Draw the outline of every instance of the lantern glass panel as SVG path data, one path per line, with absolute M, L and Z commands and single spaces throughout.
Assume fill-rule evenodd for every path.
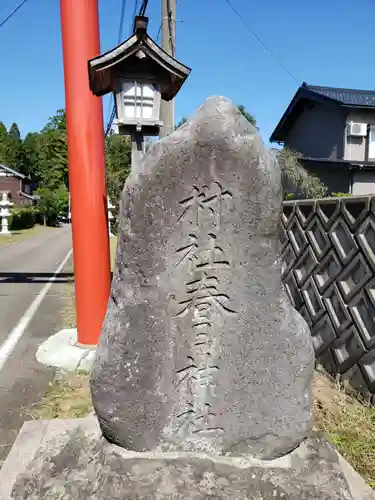
M 128 82 L 124 82 L 123 87 L 123 94 L 125 118 L 147 120 L 153 120 L 154 116 L 154 111 L 155 89 L 153 85 L 148 83 Z

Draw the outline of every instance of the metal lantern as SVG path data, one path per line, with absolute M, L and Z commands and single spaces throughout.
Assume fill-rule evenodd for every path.
M 119 82 L 115 93 L 117 116 L 117 125 L 126 127 L 128 129 L 134 125 L 137 131 L 141 133 L 142 127 L 152 128 L 156 128 L 161 125 L 159 120 L 160 110 L 160 99 L 161 101 L 160 89 L 158 85 L 145 81 L 123 79 Z
M 135 32 L 129 39 L 106 53 L 89 60 L 89 79 L 91 91 L 98 96 L 102 96 L 110 92 L 114 92 L 117 119 L 116 123 L 120 134 L 127 134 L 133 137 L 158 135 L 162 124 L 160 120 L 160 107 L 161 99 L 169 101 L 174 98 L 190 73 L 190 69 L 169 55 L 147 35 L 148 17 L 138 16 L 135 22 Z

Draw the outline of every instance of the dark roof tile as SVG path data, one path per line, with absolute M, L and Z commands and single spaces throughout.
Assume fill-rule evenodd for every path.
M 26 178 L 26 176 L 11 168 L 5 165 L 1 164 L 0 165 L 0 170 L 3 170 L 17 177 L 24 179 Z
M 305 82 L 303 82 L 290 103 L 272 134 L 270 138 L 270 142 L 283 142 L 287 133 L 304 107 L 303 103 L 309 100 L 321 102 L 324 104 L 331 104 L 335 106 L 344 106 L 350 108 L 358 108 L 356 107 L 375 109 L 375 90 L 363 90 L 318 86 L 310 85 Z
M 339 102 L 340 103 L 347 106 L 358 106 L 375 107 L 375 91 L 351 89 L 328 87 L 309 85 L 305 83 L 302 86 L 311 91 L 319 94 Z

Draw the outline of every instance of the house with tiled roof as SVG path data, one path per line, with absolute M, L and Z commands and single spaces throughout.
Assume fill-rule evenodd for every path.
M 27 206 L 34 205 L 37 201 L 38 197 L 32 194 L 35 185 L 30 178 L 22 174 L 14 169 L 0 163 L 0 194 L 6 192 L 9 196 L 9 197 L 16 206 Z
M 270 141 L 292 149 L 300 153 L 305 167 L 320 178 L 328 187 L 330 192 L 350 193 L 355 195 L 375 193 L 375 91 L 349 89 L 309 85 L 304 82 L 299 88 L 284 113 L 271 136 Z

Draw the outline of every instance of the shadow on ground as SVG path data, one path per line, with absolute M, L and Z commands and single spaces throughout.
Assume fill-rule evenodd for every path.
M 54 278 L 54 273 L 44 272 L 46 273 L 18 272 L 0 272 L 0 284 L 19 283 L 28 283 L 32 284 L 41 283 L 46 283 L 50 281 L 53 276 Z M 74 273 L 70 272 L 65 273 L 59 273 L 55 278 L 54 283 L 69 283 L 74 281 Z

